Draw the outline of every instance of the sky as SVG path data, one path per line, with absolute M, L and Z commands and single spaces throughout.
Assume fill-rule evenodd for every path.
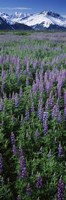
M 50 11 L 56 12 L 63 15 L 66 15 L 66 0 L 53 0 L 55 1 L 51 0 L 0 0 L 0 11 L 5 12 L 10 14 L 15 12 L 16 11 L 26 13 L 34 13 L 38 12 L 52 10 Z

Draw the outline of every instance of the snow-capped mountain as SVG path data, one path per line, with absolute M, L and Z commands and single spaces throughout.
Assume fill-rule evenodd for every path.
M 31 27 L 27 25 L 18 23 L 13 23 L 15 24 L 8 23 L 8 19 L 7 21 L 6 18 L 2 17 L 0 17 L 0 30 L 32 30 L 32 27 Z
M 19 23 L 23 24 L 22 21 L 23 19 L 27 19 L 30 15 L 31 14 L 24 13 L 20 12 L 22 13 L 18 13 L 17 10 L 14 14 L 10 15 L 9 15 L 6 13 L 0 12 L 0 17 L 6 20 L 8 24 L 9 23 L 10 24 Z
M 0 16 L 0 17 L 6 20 L 8 24 L 9 23 L 10 25 L 14 25 L 15 23 L 24 24 L 28 26 L 34 28 L 32 29 L 43 30 L 45 29 L 56 28 L 54 27 L 59 28 L 66 28 L 66 18 L 57 13 L 50 11 L 44 12 L 46 11 L 42 11 L 42 12 L 34 14 L 25 14 L 16 12 L 12 15 L 7 15 L 9 14 L 3 13 L 1 11 Z
M 7 20 L 9 17 L 10 16 L 6 13 L 0 12 L 0 17 L 2 17 L 2 18 Z
M 58 14 L 56 13 L 50 12 L 52 11 L 47 12 L 43 11 L 43 12 L 37 14 L 33 14 L 35 15 L 28 17 L 30 18 L 24 19 L 23 18 L 22 23 L 27 24 L 25 25 L 36 27 L 37 25 L 41 25 L 41 23 L 44 28 L 49 28 L 51 24 L 52 25 L 57 25 L 58 26 L 65 27 L 66 29 L 66 18 L 64 18 Z

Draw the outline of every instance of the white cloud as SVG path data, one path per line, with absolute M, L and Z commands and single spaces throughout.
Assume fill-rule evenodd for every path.
M 27 7 L 3 7 L 1 8 L 0 6 L 0 10 L 31 10 L 31 8 Z

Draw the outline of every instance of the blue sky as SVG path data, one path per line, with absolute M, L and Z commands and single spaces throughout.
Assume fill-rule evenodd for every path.
M 40 12 L 44 10 L 47 11 L 47 10 L 51 10 L 57 12 L 61 14 L 66 15 L 66 0 L 54 0 L 56 1 L 50 0 L 0 0 L 0 11 L 3 11 L 9 13 L 14 13 L 16 10 L 20 12 L 33 13 Z

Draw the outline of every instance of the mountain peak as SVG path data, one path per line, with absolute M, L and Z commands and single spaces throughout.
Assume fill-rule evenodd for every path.
M 50 10 L 48 11 L 43 11 L 39 13 L 42 14 L 45 16 L 50 16 L 55 18 L 59 18 L 60 16 L 61 15 L 57 13 Z
M 64 17 L 57 13 L 50 10 L 48 11 L 43 11 L 39 13 L 31 14 L 19 12 L 16 11 L 14 14 L 10 15 L 9 15 L 5 13 L 1 13 L 0 11 L 0 16 L 4 21 L 5 19 L 7 23 L 11 25 L 14 25 L 15 23 L 22 24 L 26 25 L 33 28 L 34 29 L 36 29 L 37 26 L 37 30 L 46 29 L 50 28 L 50 25 L 54 30 L 54 27 L 59 28 L 59 26 L 62 30 L 62 27 L 66 28 L 66 19 Z
M 48 10 L 47 15 L 52 17 L 59 18 L 60 16 L 61 15 L 55 12 L 49 11 Z

